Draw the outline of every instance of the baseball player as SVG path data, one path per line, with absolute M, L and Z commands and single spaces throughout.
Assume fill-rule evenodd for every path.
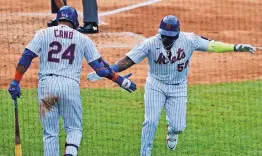
M 178 141 L 178 134 L 184 131 L 186 124 L 186 114 L 187 92 L 187 77 L 192 54 L 195 50 L 221 53 L 233 51 L 240 52 L 248 51 L 254 53 L 256 49 L 248 44 L 230 44 L 204 38 L 193 33 L 184 32 L 180 32 L 180 26 L 179 21 L 176 16 L 170 15 L 162 19 L 158 30 L 158 34 L 144 41 L 129 52 L 122 58 L 110 67 L 116 72 L 120 72 L 127 69 L 133 65 L 137 64 L 147 57 L 149 66 L 149 73 L 146 81 L 144 98 L 145 108 L 145 118 L 143 124 L 141 140 L 141 150 L 140 152 L 141 156 L 147 156 L 151 155 L 151 151 L 153 146 L 153 142 L 156 129 L 160 116 L 163 106 L 166 109 L 168 125 L 167 134 L 167 145 L 168 149 L 173 150 L 175 149 Z M 88 79 L 92 81 L 102 79 L 93 72 L 88 74 Z
M 115 73 L 101 57 L 91 39 L 77 31 L 78 25 L 78 15 L 75 9 L 68 6 L 64 6 L 58 11 L 56 19 L 57 19 L 59 25 L 38 31 L 33 39 L 26 47 L 23 54 L 20 59 L 17 66 L 14 78 L 11 83 L 8 89 L 13 99 L 20 98 L 20 82 L 24 74 L 29 67 L 33 59 L 38 56 L 40 57 L 40 67 L 38 75 L 39 82 L 38 85 L 38 101 L 41 114 L 41 120 L 43 128 L 44 154 L 46 156 L 59 156 L 59 140 L 58 136 L 59 132 L 59 120 L 60 114 L 64 122 L 64 128 L 67 133 L 64 156 L 75 156 L 79 147 L 82 135 L 82 110 L 79 83 L 82 63 L 84 57 L 100 77 L 105 77 L 113 81 L 129 92 L 136 91 L 136 85 L 126 77 L 123 77 Z

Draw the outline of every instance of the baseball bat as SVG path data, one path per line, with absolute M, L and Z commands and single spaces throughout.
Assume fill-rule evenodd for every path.
M 20 138 L 19 126 L 18 111 L 17 103 L 17 99 L 14 100 L 15 114 L 15 156 L 22 156 L 22 152 Z

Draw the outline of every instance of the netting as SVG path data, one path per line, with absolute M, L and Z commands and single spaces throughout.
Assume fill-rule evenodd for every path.
M 159 123 L 152 119 L 152 127 L 157 126 L 153 144 L 148 144 L 149 148 L 152 147 L 152 155 L 162 156 L 167 155 L 262 155 L 262 109 L 261 82 L 262 74 L 262 54 L 260 49 L 253 55 L 247 52 L 212 53 L 194 51 L 189 67 L 188 83 L 186 128 L 183 133 L 179 135 L 179 141 L 175 151 L 169 151 L 166 147 L 167 123 L 165 119 L 166 113 L 163 108 Z M 181 31 L 194 33 L 211 39 L 234 44 L 244 43 L 256 46 L 261 46 L 262 26 L 262 1 L 254 0 L 142 0 L 122 1 L 118 0 L 98 0 L 99 33 L 87 34 L 94 42 L 98 50 L 105 60 L 113 64 L 139 43 L 156 34 L 158 29 L 160 20 L 165 16 L 171 14 L 175 15 L 180 19 Z M 140 155 L 141 144 L 141 134 L 143 125 L 145 109 L 144 102 L 144 91 L 148 71 L 147 58 L 124 72 L 119 73 L 123 75 L 132 72 L 131 80 L 137 84 L 138 90 L 131 94 L 120 88 L 114 83 L 108 80 L 104 80 L 93 82 L 87 81 L 87 74 L 92 71 L 85 59 L 83 62 L 80 85 L 81 89 L 82 113 L 82 139 L 78 152 L 78 156 L 109 156 Z M 15 72 L 16 65 L 26 46 L 38 30 L 47 28 L 47 22 L 56 17 L 50 10 L 51 2 L 38 0 L 30 1 L 0 0 L 0 47 L 1 51 L 0 66 L 0 156 L 8 156 L 15 155 L 15 129 L 13 101 L 7 90 Z M 43 134 L 37 99 L 37 89 L 38 81 L 37 76 L 40 58 L 34 60 L 20 83 L 22 94 L 18 101 L 20 135 L 23 155 L 28 156 L 44 155 Z M 64 153 L 66 136 L 63 120 L 59 119 L 59 135 L 53 134 L 51 135 L 58 138 L 60 155 Z M 81 27 L 84 23 L 82 0 L 68 0 L 67 4 L 76 8 L 79 13 L 79 20 Z M 49 146 L 56 146 L 51 142 Z

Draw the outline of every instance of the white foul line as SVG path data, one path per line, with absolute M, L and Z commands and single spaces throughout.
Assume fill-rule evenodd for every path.
M 149 5 L 162 1 L 163 0 L 151 0 L 144 2 L 140 3 L 125 7 L 113 10 L 107 12 L 99 13 L 98 16 L 101 17 L 110 15 L 119 13 L 130 10 L 141 7 Z M 32 12 L 28 13 L 22 12 L 18 12 L 14 13 L 10 13 L 0 14 L 0 18 L 2 15 L 3 17 L 6 16 L 34 16 L 32 17 L 41 16 L 51 16 L 52 14 L 48 12 L 49 13 L 37 12 Z M 107 25 L 107 23 L 99 19 L 99 23 L 105 25 Z M 82 18 L 83 17 L 83 13 L 81 12 L 79 12 L 79 14 Z
M 104 12 L 97 15 L 100 17 L 106 16 L 110 15 L 115 14 L 126 11 L 130 10 L 144 6 L 150 5 L 161 1 L 163 0 L 151 0 L 149 1 L 148 1 L 140 3 L 125 7 L 113 10 L 106 12 Z M 48 12 L 47 13 L 41 12 L 31 12 L 27 13 L 23 12 L 17 12 L 15 13 L 6 13 L 0 14 L 0 18 L 2 15 L 3 17 L 6 16 L 36 16 L 34 17 L 39 16 L 49 16 L 53 15 L 52 13 Z M 79 12 L 80 16 L 83 16 L 83 13 L 81 12 Z
M 154 3 L 162 1 L 163 0 L 152 0 L 148 1 L 140 3 L 125 7 L 110 11 L 99 14 L 99 18 L 101 16 L 106 16 L 122 12 L 133 9 L 144 6 L 154 4 Z

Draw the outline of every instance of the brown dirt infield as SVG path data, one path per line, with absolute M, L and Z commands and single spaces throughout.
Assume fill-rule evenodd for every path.
M 154 35 L 157 31 L 160 19 L 166 15 L 173 14 L 179 17 L 182 31 L 192 32 L 213 39 L 230 43 L 247 43 L 258 46 L 262 46 L 262 15 L 262 1 L 258 0 L 220 0 L 219 2 L 214 0 L 163 0 L 163 1 L 150 5 L 99 18 L 108 24 L 106 25 L 100 25 L 100 34 L 93 35 L 89 35 L 95 42 L 102 55 L 108 62 L 113 63 L 129 51 L 131 47 L 138 43 L 138 38 L 133 36 L 123 34 L 119 36 L 112 35 L 109 33 L 132 32 L 135 34 L 147 37 Z M 1 68 L 0 75 L 0 88 L 7 88 L 13 76 L 17 62 L 24 48 L 31 39 L 37 29 L 41 29 L 46 27 L 46 22 L 55 16 L 48 14 L 39 15 L 39 13 L 45 13 L 50 12 L 50 4 L 42 0 L 36 0 L 32 1 L 26 0 L 21 1 L 9 0 L 0 0 L 0 27 L 1 31 L 0 46 L 1 50 L 0 63 Z M 195 52 L 191 61 L 189 77 L 188 78 L 189 84 L 203 84 L 223 82 L 231 82 L 247 80 L 254 80 L 262 78 L 262 52 L 258 51 L 256 54 L 252 55 L 248 53 L 226 53 L 222 54 Z M 98 0 L 98 5 L 100 13 L 132 5 L 146 1 L 138 0 L 129 1 L 113 0 Z M 141 63 L 132 67 L 123 73 L 133 72 L 132 80 L 136 82 L 139 86 L 144 86 L 148 68 L 145 60 Z M 21 83 L 22 88 L 33 87 L 37 87 L 37 75 L 39 59 L 37 57 L 33 62 L 30 68 L 25 75 Z M 85 60 L 81 77 L 81 87 L 111 87 L 116 86 L 111 82 L 105 80 L 97 82 L 90 82 L 86 81 L 86 74 L 91 71 Z M 72 5 L 82 12 L 82 4 L 81 0 L 69 0 L 68 4 Z M 110 45 L 116 45 L 116 47 L 110 47 Z M 126 46 L 120 47 L 122 45 Z

